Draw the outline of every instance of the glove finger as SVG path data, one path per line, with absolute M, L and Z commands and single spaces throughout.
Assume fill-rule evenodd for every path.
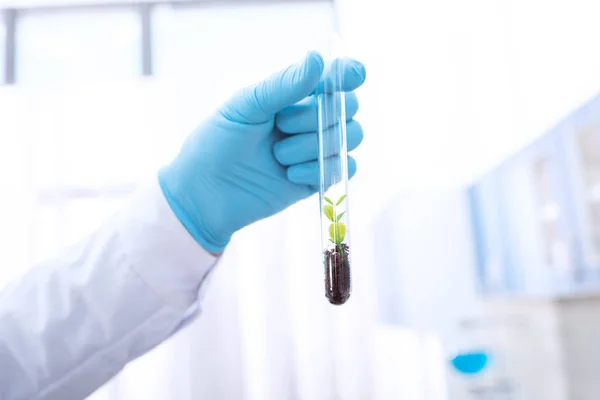
M 220 112 L 226 119 L 243 124 L 260 124 L 271 120 L 277 112 L 286 107 L 299 101 L 309 95 L 316 87 L 322 75 L 324 64 L 321 55 L 316 52 L 309 52 L 302 61 L 289 67 L 254 85 L 243 89 L 225 104 L 221 108 Z
M 282 165 L 287 166 L 317 160 L 318 156 L 318 137 L 316 132 L 312 133 L 299 134 L 287 137 L 275 144 L 273 149 L 275 157 Z M 363 139 L 364 135 L 361 125 L 356 121 L 352 120 L 347 124 L 346 131 L 347 148 L 349 152 L 359 146 Z M 329 157 L 339 153 L 339 148 L 336 149 L 337 146 L 330 146 L 330 149 L 326 149 L 325 157 Z M 324 132 L 325 140 L 330 136 L 337 132 L 337 129 L 329 129 Z
M 315 96 L 310 96 L 293 105 L 287 107 L 276 115 L 276 125 L 280 131 L 289 134 L 312 132 L 318 130 L 317 111 L 317 106 Z M 358 98 L 354 92 L 349 92 L 345 94 L 345 100 L 346 120 L 349 121 L 355 116 L 359 108 Z M 330 97 L 333 95 L 324 95 Z
M 348 58 L 339 58 L 329 62 L 325 65 L 322 77 L 316 87 L 311 94 L 326 93 L 332 93 L 342 91 L 351 91 L 356 89 L 362 85 L 366 78 L 366 70 L 363 64 L 356 60 Z
M 319 187 L 319 166 L 317 161 L 312 161 L 306 163 L 298 164 L 291 166 L 287 169 L 287 179 L 293 183 Z M 355 159 L 348 155 L 347 163 L 348 169 L 348 179 L 352 178 L 355 174 L 357 168 Z

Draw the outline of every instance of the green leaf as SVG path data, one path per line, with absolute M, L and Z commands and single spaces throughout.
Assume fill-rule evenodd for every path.
M 346 225 L 340 222 L 337 222 L 336 224 L 338 228 L 337 233 L 338 244 L 339 243 L 341 243 L 345 238 L 347 230 Z
M 341 196 L 335 205 L 336 205 L 336 206 L 341 204 L 347 196 L 348 195 L 345 195 Z
M 329 229 L 330 238 L 329 239 L 331 242 L 335 244 L 335 237 L 334 224 L 330 224 Z
M 346 234 L 346 227 L 343 223 L 339 222 L 338 222 L 331 224 L 329 227 L 329 232 L 330 236 L 332 239 L 336 244 L 340 244 L 344 239 Z
M 328 197 L 324 196 L 323 199 L 330 204 L 333 205 L 332 199 L 331 201 Z
M 332 205 L 327 205 L 325 206 L 324 207 L 324 213 L 325 215 L 330 221 L 335 222 L 334 219 L 334 209 Z
M 335 222 L 341 221 L 340 220 L 345 213 L 345 211 L 343 212 L 336 217 L 336 221 Z

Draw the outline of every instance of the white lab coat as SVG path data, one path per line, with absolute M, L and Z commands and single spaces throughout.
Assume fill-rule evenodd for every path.
M 57 258 L 36 267 L 0 294 L 0 400 L 55 399 L 59 400 L 82 399 L 113 377 L 130 361 L 151 349 L 183 327 L 199 313 L 199 303 L 217 259 L 202 249 L 192 238 L 171 211 L 157 183 L 152 183 L 131 198 L 129 203 L 89 237 Z

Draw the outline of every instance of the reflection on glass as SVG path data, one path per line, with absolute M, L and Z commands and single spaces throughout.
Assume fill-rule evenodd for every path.
M 534 173 L 534 181 L 537 201 L 539 221 L 542 234 L 544 250 L 544 256 L 546 265 L 552 268 L 560 267 L 565 262 L 556 258 L 560 257 L 558 249 L 564 247 L 561 240 L 559 231 L 560 211 L 555 192 L 552 187 L 550 166 L 549 161 L 545 158 L 541 157 L 536 160 L 533 165 Z
M 596 125 L 590 124 L 579 131 L 577 135 L 577 145 L 579 149 L 581 166 L 585 188 L 587 194 L 586 199 L 587 216 L 589 219 L 589 224 L 591 231 L 591 239 L 595 258 L 600 257 L 600 142 L 598 134 L 598 129 Z
M 56 84 L 84 81 L 95 81 L 131 79 L 139 75 L 141 71 L 141 31 L 139 17 L 134 11 L 94 10 L 89 10 L 62 12 L 27 12 L 19 20 L 17 27 L 16 79 L 18 83 L 35 84 Z

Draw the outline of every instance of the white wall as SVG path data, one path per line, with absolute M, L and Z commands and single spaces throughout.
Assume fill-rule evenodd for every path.
M 596 50 L 600 40 L 600 25 L 595 20 L 600 10 L 600 3 L 584 0 L 458 0 L 454 1 L 434 0 L 391 2 L 384 0 L 338 0 L 342 29 L 351 49 L 351 54 L 360 57 L 367 64 L 367 81 L 360 93 L 363 100 L 359 114 L 366 131 L 365 143 L 357 152 L 361 161 L 357 178 L 361 183 L 363 204 L 376 208 L 390 199 L 399 187 L 421 187 L 465 182 L 478 175 L 542 133 L 555 122 L 600 89 L 600 53 Z

